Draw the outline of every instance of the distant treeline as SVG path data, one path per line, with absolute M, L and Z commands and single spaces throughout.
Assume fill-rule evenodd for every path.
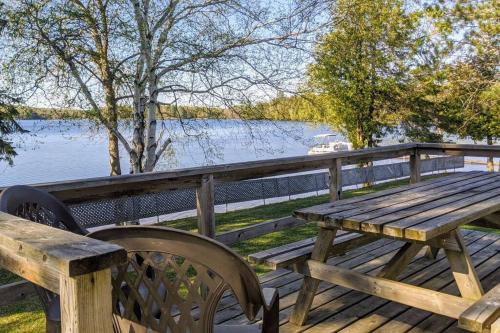
M 161 106 L 157 114 L 158 119 L 193 119 L 197 118 L 202 119 L 235 119 L 258 120 L 272 120 L 305 121 L 321 122 L 326 121 L 327 113 L 320 97 L 312 94 L 297 96 L 280 96 L 270 101 L 258 103 L 254 105 L 241 105 L 230 108 L 223 108 L 192 106 Z M 92 111 L 87 110 L 64 108 L 42 108 L 23 106 L 18 108 L 19 118 L 35 120 L 44 119 L 94 119 L 95 115 Z M 133 111 L 132 107 L 120 106 L 118 110 L 120 119 L 133 119 Z
M 207 118 L 230 119 L 238 118 L 237 114 L 232 110 L 220 108 L 216 108 L 189 106 L 162 106 L 157 113 L 157 117 L 163 119 L 181 118 L 185 119 L 192 118 Z M 24 106 L 18 107 L 19 119 L 95 119 L 96 116 L 94 112 L 90 110 L 63 108 L 43 108 Z M 122 119 L 133 119 L 133 107 L 121 106 L 118 108 L 119 118 Z

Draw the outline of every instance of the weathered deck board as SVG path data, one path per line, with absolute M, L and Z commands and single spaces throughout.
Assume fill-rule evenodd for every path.
M 285 273 L 283 269 L 261 276 L 262 286 L 279 288 L 280 296 L 280 332 L 390 332 L 442 332 L 446 330 L 453 332 L 464 332 L 454 328 L 458 323 L 453 320 L 382 299 L 326 283 L 321 283 L 313 303 L 312 310 L 305 326 L 300 327 L 290 324 L 288 320 L 302 282 L 302 276 L 294 272 Z M 462 232 L 475 266 L 486 290 L 490 289 L 500 281 L 500 235 L 464 230 Z M 459 295 L 444 254 L 440 253 L 436 260 L 425 258 L 423 250 L 409 265 L 401 275 L 400 280 L 414 284 Z M 402 245 L 402 242 L 383 239 L 352 251 L 343 256 L 330 259 L 332 263 L 345 268 L 352 268 L 359 272 L 376 275 L 384 265 Z M 232 297 L 227 295 L 223 300 L 215 322 L 227 324 L 245 323 L 246 319 Z

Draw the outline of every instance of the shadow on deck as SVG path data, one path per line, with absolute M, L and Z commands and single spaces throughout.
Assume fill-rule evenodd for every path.
M 260 279 L 262 286 L 278 288 L 280 295 L 280 332 L 388 332 L 392 333 L 403 332 L 467 332 L 458 328 L 456 320 L 434 314 L 337 286 L 326 283 L 321 283 L 313 303 L 306 325 L 301 327 L 290 324 L 288 320 L 302 282 L 302 275 L 283 269 L 264 274 Z M 468 230 L 461 230 L 484 288 L 486 292 L 500 282 L 500 235 Z M 458 291 L 443 251 L 440 251 L 437 259 L 428 259 L 422 251 L 401 275 L 399 280 L 416 285 L 457 295 Z M 353 269 L 359 272 L 375 275 L 404 243 L 387 239 L 382 239 L 338 257 L 332 258 L 330 262 L 341 267 Z M 216 324 L 245 324 L 246 319 L 232 297 L 227 295 L 221 302 L 216 318 Z

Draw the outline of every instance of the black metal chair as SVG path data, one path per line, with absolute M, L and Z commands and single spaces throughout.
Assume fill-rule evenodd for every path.
M 0 195 L 0 211 L 39 223 L 66 230 L 79 234 L 84 235 L 88 233 L 85 229 L 78 225 L 68 208 L 59 200 L 47 192 L 39 190 L 29 186 L 17 185 L 5 189 Z M 59 296 L 41 287 L 34 286 L 41 300 L 46 317 L 46 331 L 52 333 L 57 333 L 61 331 L 60 319 L 61 321 Z
M 129 226 L 112 228 L 93 232 L 87 236 L 123 246 L 128 252 L 128 263 L 112 269 L 113 299 L 113 323 L 116 332 L 122 333 L 171 332 L 187 333 L 238 332 L 256 332 L 277 333 L 279 328 L 279 298 L 276 290 L 269 288 L 261 289 L 258 279 L 251 267 L 229 248 L 209 238 L 180 230 L 162 227 Z M 221 297 L 228 289 L 232 292 L 248 319 L 254 320 L 259 311 L 263 310 L 263 325 L 214 326 L 214 317 Z

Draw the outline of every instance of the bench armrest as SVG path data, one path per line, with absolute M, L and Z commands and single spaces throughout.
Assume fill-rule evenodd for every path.
M 500 284 L 498 284 L 480 299 L 461 314 L 459 318 L 459 327 L 474 332 L 489 332 L 490 329 L 493 322 L 500 320 Z

